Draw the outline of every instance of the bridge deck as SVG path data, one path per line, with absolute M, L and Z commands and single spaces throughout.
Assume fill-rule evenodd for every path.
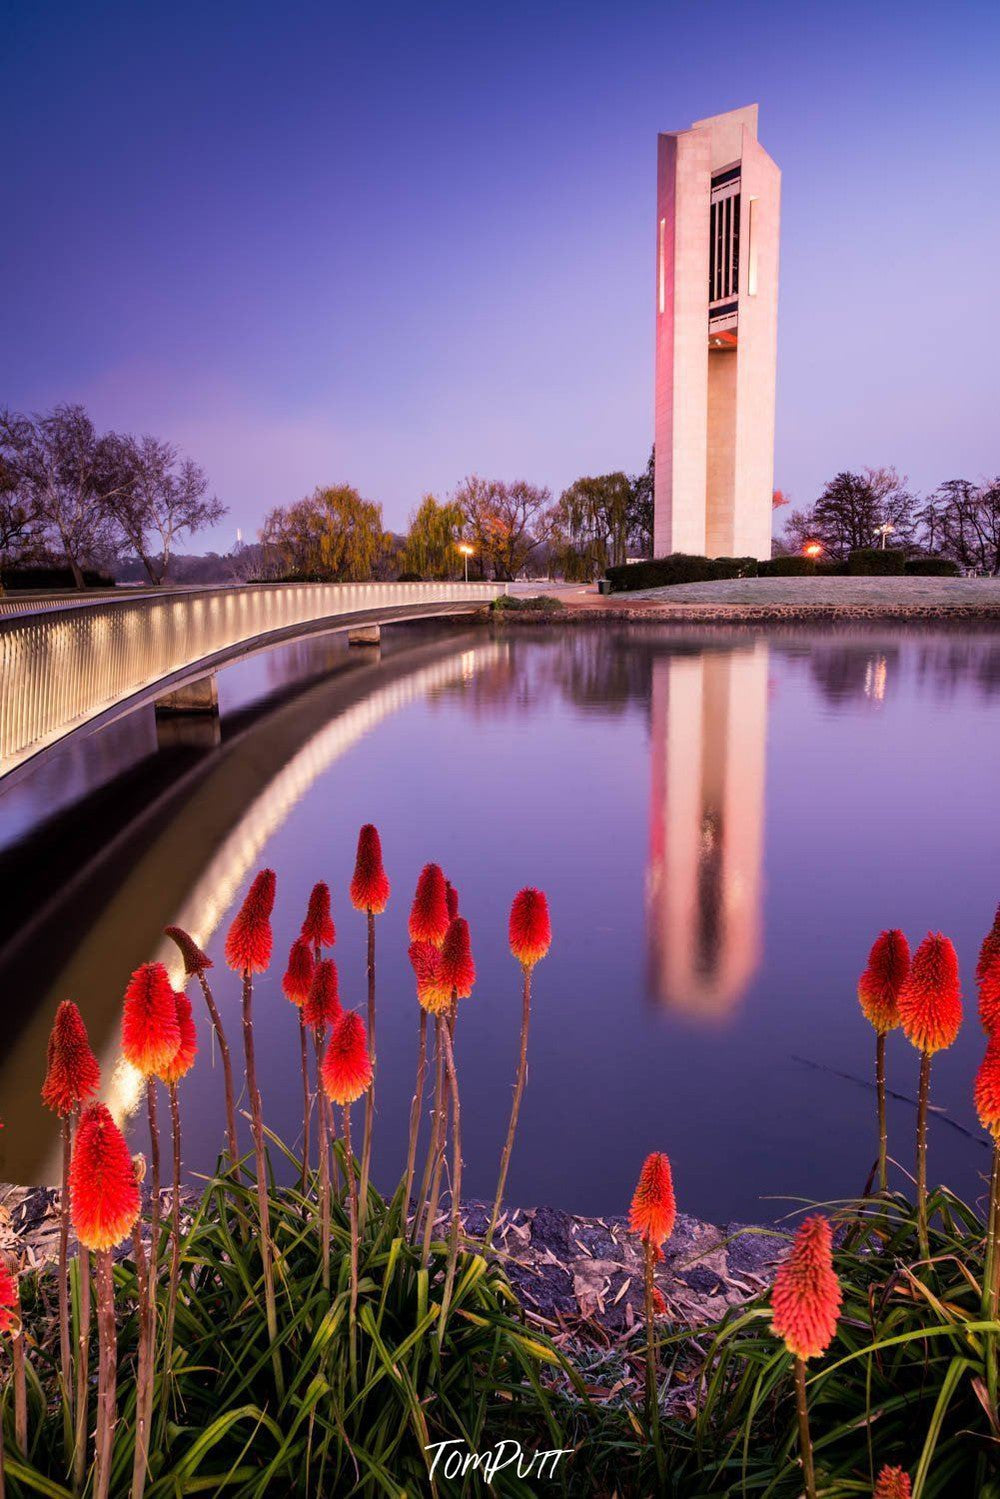
M 0 616 L 0 786 L 37 764 L 40 756 L 71 735 L 90 732 L 244 656 L 307 634 L 349 629 L 362 623 L 381 623 L 475 610 L 505 591 L 502 584 L 432 582 L 428 583 L 273 584 L 106 595 L 82 608 L 79 598 L 42 611 Z

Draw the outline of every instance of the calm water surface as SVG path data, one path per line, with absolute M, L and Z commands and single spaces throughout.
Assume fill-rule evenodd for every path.
M 969 984 L 979 941 L 1000 898 L 997 773 L 1000 714 L 1000 636 L 983 631 L 679 631 L 648 627 L 497 633 L 401 629 L 387 633 L 380 659 L 318 641 L 235 667 L 221 677 L 222 744 L 157 748 L 152 718 L 142 715 L 90 740 L 0 800 L 0 860 L 7 899 L 0 967 L 7 1023 L 0 1062 L 0 1179 L 54 1178 L 54 1133 L 37 1100 L 51 1015 L 62 997 L 82 1003 L 115 1106 L 134 1104 L 134 1082 L 114 1067 L 121 991 L 137 963 L 173 953 L 158 934 L 172 920 L 198 931 L 216 962 L 216 989 L 233 1041 L 239 1043 L 237 984 L 221 961 L 225 927 L 254 870 L 266 863 L 277 869 L 276 965 L 255 990 L 265 1109 L 272 1125 L 291 1139 L 300 1125 L 297 1023 L 279 988 L 284 959 L 315 879 L 332 885 L 343 1001 L 364 1004 L 364 923 L 346 899 L 359 823 L 380 825 L 394 899 L 378 925 L 379 1067 L 377 1156 L 386 1186 L 402 1163 L 418 1026 L 404 930 L 416 875 L 426 859 L 443 864 L 471 924 L 480 982 L 460 1013 L 458 1038 L 468 1192 L 490 1194 L 509 1107 L 520 1011 L 518 970 L 506 950 L 506 915 L 512 892 L 530 882 L 549 892 L 555 937 L 552 954 L 537 971 L 528 1086 L 508 1196 L 591 1213 L 622 1212 L 646 1151 L 669 1150 L 683 1208 L 720 1221 L 777 1217 L 776 1196 L 837 1197 L 860 1189 L 872 1157 L 872 1034 L 856 1008 L 855 981 L 878 929 L 899 924 L 915 942 L 931 927 L 953 936 Z M 971 1003 L 960 1042 L 934 1062 L 931 1174 L 971 1194 L 987 1162 L 968 1094 L 982 1044 Z M 209 1169 L 223 1134 L 221 1081 L 196 999 L 203 1053 L 183 1089 L 188 1169 Z M 890 1143 L 909 1166 L 917 1058 L 898 1034 L 889 1041 Z M 145 1145 L 140 1113 L 131 1126 L 137 1149 Z

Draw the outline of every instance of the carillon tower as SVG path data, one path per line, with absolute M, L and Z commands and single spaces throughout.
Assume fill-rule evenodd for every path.
M 690 129 L 658 137 L 655 401 L 655 492 L 654 557 L 681 552 L 701 555 L 770 557 L 771 545 L 780 197 L 780 171 L 757 140 L 757 104 L 696 122 Z

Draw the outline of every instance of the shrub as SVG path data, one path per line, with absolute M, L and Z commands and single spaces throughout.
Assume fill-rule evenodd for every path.
M 812 576 L 816 574 L 817 564 L 813 558 L 793 555 L 791 556 L 778 556 L 759 562 L 757 570 L 758 576 L 767 577 L 787 577 Z
M 906 560 L 904 571 L 907 575 L 920 576 L 945 576 L 956 577 L 959 572 L 958 564 L 952 559 L 936 555 L 928 555 L 910 558 Z
M 852 575 L 893 576 L 901 575 L 904 571 L 905 559 L 904 553 L 899 549 L 864 548 L 851 550 L 847 571 Z
M 662 558 L 608 567 L 606 574 L 612 585 L 612 591 L 631 591 L 696 582 L 704 582 L 756 576 L 758 568 L 757 559 L 750 557 L 724 557 L 712 558 L 681 553 L 674 553 Z
M 419 572 L 413 571 L 404 571 L 399 574 L 397 581 L 401 583 L 412 583 L 425 581 Z
M 42 591 L 71 590 L 75 587 L 72 571 L 67 567 L 44 565 L 4 568 L 2 576 L 3 586 L 9 590 L 23 590 Z M 115 582 L 112 577 L 92 569 L 84 568 L 83 573 L 86 586 L 92 588 L 115 588 Z
M 562 601 L 551 596 L 518 597 L 507 595 L 501 595 L 492 602 L 492 611 L 500 613 L 524 612 L 545 613 L 558 612 L 564 608 Z

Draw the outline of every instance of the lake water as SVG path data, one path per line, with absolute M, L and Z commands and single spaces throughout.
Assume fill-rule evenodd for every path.
M 915 943 L 932 927 L 955 940 L 967 988 L 966 1024 L 956 1046 L 933 1063 L 930 1175 L 972 1195 L 989 1160 L 971 1105 L 971 1081 L 982 1051 L 971 980 L 978 945 L 1000 898 L 998 750 L 1000 739 L 1000 635 L 988 631 L 861 629 L 680 630 L 649 625 L 528 631 L 407 627 L 385 632 L 380 657 L 321 640 L 254 659 L 221 675 L 222 743 L 157 749 L 153 718 L 144 713 L 88 740 L 0 799 L 0 855 L 5 893 L 0 971 L 6 1023 L 0 1057 L 0 1180 L 38 1181 L 57 1175 L 55 1131 L 37 1100 L 51 1015 L 63 997 L 80 1001 L 116 1107 L 135 1101 L 130 1079 L 114 1070 L 122 990 L 135 965 L 173 952 L 158 936 L 168 921 L 199 931 L 216 963 L 214 989 L 238 1049 L 238 985 L 221 960 L 226 925 L 257 867 L 276 868 L 275 967 L 255 987 L 261 1084 L 268 1122 L 291 1139 L 301 1123 L 297 1024 L 279 981 L 313 881 L 331 883 L 343 1001 L 363 1006 L 365 923 L 346 900 L 359 824 L 379 825 L 394 897 L 377 926 L 379 1025 L 377 1179 L 389 1186 L 402 1163 L 418 1027 L 404 931 L 416 876 L 427 859 L 443 864 L 471 925 L 480 982 L 460 1011 L 457 1039 L 469 1194 L 490 1195 L 506 1122 L 519 1038 L 519 972 L 505 947 L 509 898 L 524 883 L 545 888 L 552 908 L 554 949 L 536 972 L 529 1077 L 507 1199 L 599 1214 L 624 1212 L 643 1156 L 654 1148 L 672 1155 L 680 1208 L 717 1221 L 776 1218 L 787 1195 L 828 1199 L 860 1191 L 873 1156 L 872 1034 L 856 1006 L 855 982 L 879 928 L 900 925 Z M 224 1109 L 200 997 L 193 990 L 203 1052 L 182 1089 L 187 1169 L 208 1170 L 222 1139 Z M 911 1167 L 917 1057 L 898 1033 L 889 1038 L 890 1150 Z M 131 1126 L 137 1148 L 145 1148 L 141 1111 Z

